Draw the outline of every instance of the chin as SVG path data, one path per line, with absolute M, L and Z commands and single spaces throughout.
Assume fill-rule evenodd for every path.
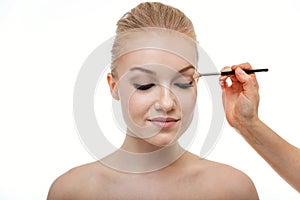
M 147 139 L 147 142 L 158 147 L 163 147 L 174 144 L 175 142 L 176 144 L 178 137 L 177 139 L 176 135 L 161 133 L 157 135 L 156 135 L 153 137 Z

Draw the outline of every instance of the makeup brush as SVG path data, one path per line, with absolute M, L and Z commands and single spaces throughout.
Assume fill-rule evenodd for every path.
M 223 76 L 234 75 L 235 73 L 235 71 L 223 71 L 225 72 L 221 72 L 205 73 L 201 73 L 200 76 L 212 76 L 219 75 Z M 257 72 L 266 72 L 269 70 L 266 68 L 262 69 L 251 69 L 249 70 L 245 69 L 244 72 L 248 74 L 251 74 Z

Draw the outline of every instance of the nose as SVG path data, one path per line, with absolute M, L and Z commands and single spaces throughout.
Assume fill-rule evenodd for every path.
M 176 104 L 176 100 L 174 95 L 170 89 L 162 86 L 158 101 L 156 102 L 155 107 L 158 110 L 164 110 L 162 111 L 167 112 L 173 110 Z

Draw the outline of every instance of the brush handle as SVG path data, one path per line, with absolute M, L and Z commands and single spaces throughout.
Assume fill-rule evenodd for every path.
M 248 74 L 251 74 L 257 72 L 266 72 L 269 70 L 266 68 L 262 69 L 256 69 L 246 70 L 245 68 L 244 72 Z M 228 75 L 234 75 L 235 73 L 235 71 L 223 71 L 225 72 L 221 72 L 222 77 L 223 76 Z

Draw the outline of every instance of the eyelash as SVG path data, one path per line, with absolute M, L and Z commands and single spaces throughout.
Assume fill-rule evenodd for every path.
M 134 83 L 133 85 L 136 89 L 141 90 L 147 90 L 153 87 L 154 86 L 156 85 L 154 83 L 142 85 Z M 174 83 L 174 85 L 182 89 L 186 89 L 192 87 L 193 87 L 193 81 L 192 81 L 188 83 Z
M 177 83 L 173 84 L 175 85 L 182 89 L 186 89 L 192 87 L 193 87 L 193 81 L 192 81 L 188 83 Z
M 153 83 L 150 84 L 143 85 L 137 84 L 133 84 L 134 87 L 139 90 L 147 90 L 156 85 Z

